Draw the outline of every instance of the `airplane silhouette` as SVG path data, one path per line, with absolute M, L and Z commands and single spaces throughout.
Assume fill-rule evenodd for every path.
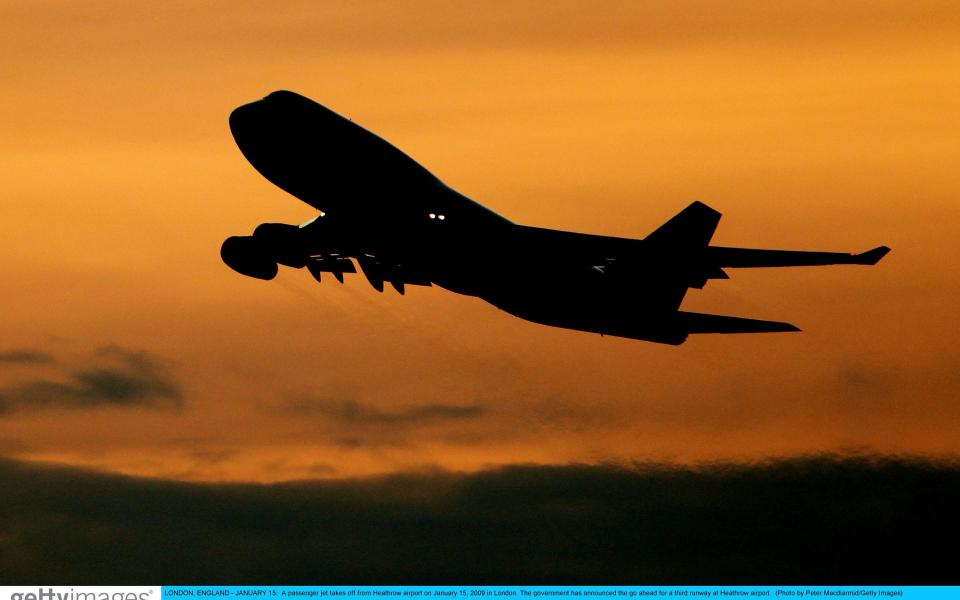
M 241 274 L 269 281 L 277 275 L 279 265 L 307 269 L 319 282 L 324 272 L 343 282 L 344 273 L 356 273 L 354 259 L 374 289 L 382 292 L 387 281 L 402 295 L 406 285 L 437 285 L 451 291 L 480 298 L 517 317 L 545 325 L 675 345 L 683 343 L 689 334 L 783 332 L 800 330 L 788 323 L 682 311 L 678 310 L 688 288 L 702 288 L 708 280 L 729 278 L 724 269 L 839 264 L 875 265 L 890 249 L 882 246 L 860 254 L 733 248 L 708 245 L 722 215 L 701 202 L 694 202 L 642 240 L 576 233 L 516 224 L 450 188 L 407 155 L 378 136 L 309 99 L 289 91 L 279 91 L 233 110 L 229 120 L 231 131 L 244 157 L 269 181 L 321 212 L 317 217 L 298 226 L 271 222 L 259 225 L 251 235 L 226 238 L 221 248 L 222 261 Z

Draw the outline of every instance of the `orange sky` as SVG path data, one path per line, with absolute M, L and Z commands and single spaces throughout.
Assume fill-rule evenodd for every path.
M 255 2 L 5 2 L 0 9 L 0 146 L 3 218 L 0 227 L 0 409 L 0 454 L 169 478 L 281 480 L 430 468 L 469 469 L 516 462 L 734 460 L 826 451 L 955 455 L 960 449 L 960 377 L 956 307 L 960 301 L 960 7 L 951 2 L 670 2 L 637 3 Z M 378 294 L 360 278 L 317 286 L 305 272 L 285 270 L 270 284 L 243 278 L 219 262 L 219 243 L 266 221 L 301 222 L 313 216 L 312 209 L 270 185 L 245 162 L 226 128 L 230 109 L 281 87 L 298 91 L 351 118 L 400 147 L 456 189 L 520 223 L 640 238 L 695 199 L 724 213 L 715 244 L 857 252 L 884 243 L 894 250 L 879 266 L 742 271 L 687 296 L 687 309 L 793 322 L 803 334 L 694 337 L 678 348 L 548 328 L 513 318 L 479 301 L 433 288 Z M 142 402 L 94 402 L 97 386 L 113 376 L 145 385 Z

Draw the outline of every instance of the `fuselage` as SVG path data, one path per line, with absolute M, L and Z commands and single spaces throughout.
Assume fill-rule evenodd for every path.
M 319 247 L 348 255 L 388 256 L 429 279 L 432 283 L 458 293 L 477 296 L 523 318 L 554 323 L 563 320 L 564 307 L 574 303 L 577 316 L 587 311 L 603 315 L 616 308 L 602 295 L 603 273 L 592 268 L 610 257 L 639 252 L 640 240 L 584 235 L 518 225 L 447 186 L 418 163 L 385 140 L 323 106 L 297 94 L 281 91 L 236 109 L 230 116 L 230 128 L 244 156 L 266 179 L 325 214 L 308 226 Z M 571 271 L 570 266 L 579 262 L 583 268 Z
M 453 190 L 397 148 L 353 122 L 296 93 L 280 91 L 234 110 L 230 118 L 231 130 L 244 156 L 266 179 L 323 213 L 310 227 L 319 244 L 333 247 L 341 254 L 387 256 L 427 276 L 434 283 L 460 293 L 476 295 L 484 283 L 476 281 L 477 269 L 505 248 L 502 244 L 513 236 L 514 223 Z M 457 277 L 469 265 L 474 277 Z

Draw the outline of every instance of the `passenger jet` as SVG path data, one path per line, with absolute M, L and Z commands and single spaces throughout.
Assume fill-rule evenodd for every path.
M 841 264 L 875 265 L 889 250 L 885 245 L 859 254 L 721 247 L 709 245 L 721 214 L 701 202 L 694 202 L 643 239 L 584 234 L 517 224 L 455 191 L 390 143 L 312 100 L 290 91 L 277 91 L 231 112 L 229 126 L 240 150 L 253 167 L 269 181 L 319 211 L 316 217 L 300 225 L 264 223 L 249 236 L 228 237 L 221 246 L 222 261 L 239 273 L 266 281 L 276 277 L 279 265 L 306 269 L 318 282 L 325 273 L 343 283 L 345 273 L 361 272 L 378 292 L 387 283 L 402 295 L 407 285 L 436 286 L 461 294 L 477 297 L 517 317 L 545 325 L 675 345 L 683 343 L 690 334 L 782 332 L 800 331 L 789 323 L 678 310 L 689 287 L 701 289 L 711 279 L 728 279 L 726 269 Z

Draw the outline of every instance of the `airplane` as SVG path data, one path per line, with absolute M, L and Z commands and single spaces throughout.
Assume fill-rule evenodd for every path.
M 256 227 L 251 236 L 231 236 L 222 243 L 221 258 L 231 269 L 262 281 L 275 278 L 279 265 L 307 270 L 318 281 L 327 273 L 343 283 L 345 273 L 361 271 L 376 290 L 382 292 L 387 282 L 402 295 L 407 285 L 436 286 L 461 294 L 478 297 L 516 317 L 550 326 L 674 345 L 682 344 L 689 335 L 800 331 L 789 323 L 678 310 L 689 288 L 701 289 L 711 279 L 728 279 L 725 269 L 840 264 L 874 265 L 890 251 L 884 245 L 859 254 L 722 247 L 709 245 L 722 214 L 696 200 L 642 240 L 571 232 L 517 224 L 448 187 L 405 153 L 354 122 L 295 92 L 280 90 L 233 110 L 229 118 L 230 130 L 242 154 L 265 179 L 317 210 L 318 216 L 302 224 L 265 223 Z

